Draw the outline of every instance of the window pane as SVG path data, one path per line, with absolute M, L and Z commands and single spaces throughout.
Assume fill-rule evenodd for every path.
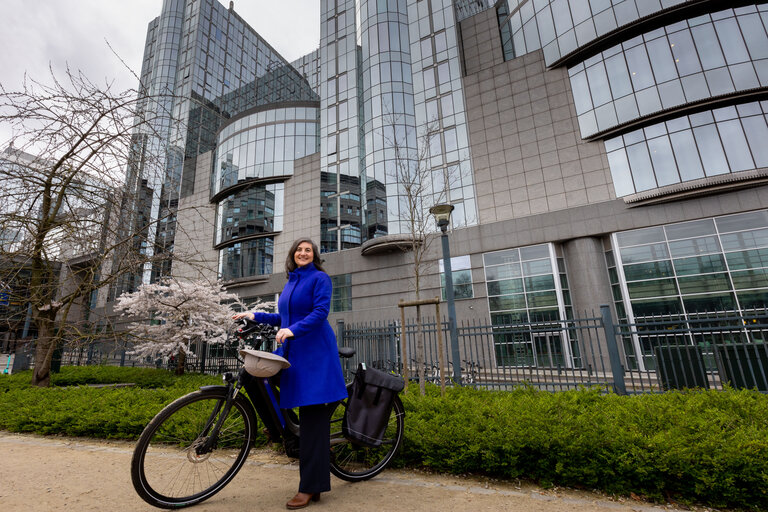
M 757 230 L 721 235 L 721 242 L 725 251 L 756 248 L 768 246 L 768 229 L 761 229 Z
M 647 146 L 644 142 L 627 147 L 627 153 L 632 171 L 633 180 L 637 192 L 656 188 L 656 182 Z
M 701 71 L 701 67 L 691 35 L 687 29 L 676 33 L 669 36 L 670 45 L 680 77 Z
M 687 313 L 703 312 L 726 311 L 733 311 L 735 303 L 732 293 L 715 295 L 692 296 L 682 297 Z
M 768 127 L 764 116 L 752 116 L 741 119 L 748 140 L 752 155 L 755 161 L 755 167 L 768 167 L 768 144 L 765 143 L 768 141 Z
M 768 249 L 757 249 L 753 250 L 729 253 L 726 254 L 726 259 L 731 270 L 745 269 L 761 267 L 768 267 Z
M 627 62 L 633 85 L 635 91 L 639 91 L 654 84 L 654 80 L 645 46 L 641 45 L 625 51 Z
M 679 285 L 681 294 L 704 293 L 719 291 L 725 291 L 730 290 L 730 283 L 726 272 L 719 274 L 712 274 L 704 276 L 684 277 L 677 278 Z
M 676 273 L 681 276 L 688 275 L 726 271 L 725 261 L 722 255 L 718 254 L 687 258 L 674 260 L 674 265 Z
M 667 236 L 667 239 L 672 240 L 702 236 L 710 234 L 715 234 L 716 231 L 713 219 L 704 219 L 700 220 L 680 223 L 665 226 L 664 229 Z
M 640 317 L 656 315 L 671 315 L 681 313 L 682 309 L 679 298 L 659 298 L 648 301 L 632 301 L 632 307 L 635 317 Z
M 504 265 L 493 267 L 486 267 L 486 279 L 489 281 L 514 278 L 523 276 L 519 263 L 514 265 Z
M 697 179 L 704 177 L 704 172 L 694 138 L 690 130 L 684 130 L 670 135 L 671 144 L 674 149 L 674 153 L 680 175 L 683 181 L 687 181 Z
M 665 277 L 669 277 L 673 275 L 672 265 L 669 260 L 662 260 L 664 261 L 652 262 L 630 265 L 626 265 L 623 267 L 626 280 L 631 281 L 653 279 Z
M 532 277 L 525 277 L 525 287 L 526 291 L 530 291 L 549 290 L 555 289 L 555 285 L 554 276 L 551 274 L 547 275 L 544 275 Z
M 520 293 L 524 292 L 522 279 L 510 279 L 506 280 L 489 282 L 487 284 L 488 295 L 490 296 Z
M 625 264 L 656 260 L 667 259 L 668 255 L 666 244 L 661 243 L 650 245 L 626 248 L 621 249 L 620 252 L 622 260 Z
M 706 125 L 694 128 L 694 134 L 697 145 L 700 152 L 707 176 L 711 176 L 721 174 L 728 173 L 729 169 L 718 133 L 714 125 Z
M 648 281 L 643 281 L 631 283 L 627 283 L 627 287 L 629 292 L 630 298 L 642 298 L 664 296 L 677 295 L 677 288 L 674 279 L 660 279 L 662 280 Z
M 665 240 L 664 231 L 662 227 L 653 227 L 644 229 L 630 231 L 617 234 L 618 245 L 621 247 L 651 243 Z
M 648 145 L 658 186 L 663 186 L 680 182 L 680 178 L 677 171 L 677 167 L 668 136 L 653 139 L 648 141 Z
M 648 51 L 653 56 L 652 65 L 656 83 L 659 84 L 677 78 L 677 72 L 674 60 L 670 48 L 670 42 L 664 37 L 662 37 L 647 43 Z
M 741 32 L 735 18 L 729 18 L 715 22 L 715 28 L 728 64 L 735 64 L 748 61 L 749 57 Z
M 738 119 L 722 122 L 717 125 L 721 135 L 731 172 L 753 169 L 754 165 L 741 123 Z
M 715 219 L 718 229 L 722 233 L 740 231 L 757 228 L 768 227 L 768 211 L 763 210 L 761 211 L 751 212 L 743 214 L 725 216 Z
M 632 92 L 632 87 L 629 75 L 623 53 L 620 53 L 605 60 L 605 64 L 610 84 L 612 94 L 614 98 L 620 98 Z
M 489 297 L 489 306 L 491 311 L 495 311 L 517 309 L 525 309 L 526 307 L 525 294 L 520 294 L 518 295 L 510 295 L 498 297 Z
M 736 272 L 732 272 L 732 280 L 735 289 L 768 288 L 768 269 L 762 268 L 764 269 L 759 269 Z
M 593 104 L 597 106 L 607 103 L 612 99 L 605 68 L 602 62 L 600 62 L 587 69 L 587 75 L 589 84 L 589 88 L 592 96 Z
M 709 236 L 699 238 L 669 242 L 669 249 L 673 257 L 681 257 L 720 252 L 720 245 L 716 236 Z
M 705 70 L 713 69 L 724 66 L 725 62 L 719 42 L 715 33 L 714 27 L 710 24 L 706 24 L 691 28 L 698 55 L 702 63 Z

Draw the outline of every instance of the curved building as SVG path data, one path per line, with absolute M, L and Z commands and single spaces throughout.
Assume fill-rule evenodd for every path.
M 686 321 L 707 313 L 739 312 L 768 306 L 768 40 L 768 2 L 725 2 L 718 0 L 369 0 L 321 3 L 321 48 L 273 75 L 300 77 L 291 94 L 273 95 L 287 87 L 252 87 L 252 93 L 234 95 L 225 105 L 214 152 L 196 174 L 213 175 L 204 201 L 213 201 L 216 214 L 209 240 L 216 254 L 215 276 L 231 283 L 245 298 L 272 297 L 283 288 L 282 264 L 291 241 L 303 235 L 318 239 L 333 284 L 332 321 L 389 321 L 399 318 L 398 301 L 417 298 L 412 285 L 418 273 L 420 298 L 440 296 L 444 280 L 439 243 L 430 245 L 419 265 L 404 248 L 409 240 L 408 180 L 396 167 L 419 173 L 418 205 L 448 202 L 455 206 L 449 235 L 457 316 L 499 326 L 528 322 L 556 325 L 609 304 L 616 319 L 636 324 L 650 315 L 671 315 Z M 494 364 L 576 365 L 579 355 L 568 332 L 546 339 L 493 338 L 497 354 L 514 353 L 520 359 L 498 360 Z M 653 349 L 636 338 L 626 337 L 626 367 L 643 368 Z

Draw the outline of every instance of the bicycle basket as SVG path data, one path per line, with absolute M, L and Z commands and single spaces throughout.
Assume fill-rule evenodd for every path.
M 244 367 L 249 374 L 255 377 L 269 377 L 274 375 L 281 370 L 290 366 L 290 363 L 284 358 L 275 354 L 268 352 L 250 349 L 243 349 L 239 351 L 244 360 Z

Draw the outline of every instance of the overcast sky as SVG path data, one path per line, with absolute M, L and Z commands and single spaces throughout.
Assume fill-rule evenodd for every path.
M 0 0 L 0 82 L 8 91 L 20 88 L 25 71 L 30 77 L 47 82 L 49 64 L 61 74 L 68 64 L 73 71 L 79 69 L 94 82 L 115 81 L 119 91 L 136 87 L 136 80 L 115 57 L 107 45 L 107 41 L 122 59 L 138 74 L 140 70 L 148 23 L 160 14 L 163 0 Z M 290 62 L 310 52 L 319 46 L 319 0 L 235 0 L 235 11 Z M 4 126 L 0 126 L 0 149 L 4 149 L 10 134 Z M 222 4 L 228 6 L 230 1 L 224 0 Z

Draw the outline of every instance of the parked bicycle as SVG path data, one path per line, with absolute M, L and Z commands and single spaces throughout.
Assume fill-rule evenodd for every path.
M 134 450 L 131 466 L 131 476 L 135 490 L 144 501 L 159 508 L 178 508 L 197 504 L 211 497 L 228 484 L 242 467 L 256 438 L 258 417 L 272 442 L 282 442 L 287 455 L 298 458 L 299 432 L 299 419 L 293 410 L 280 410 L 279 405 L 279 377 L 253 377 L 242 367 L 237 374 L 224 373 L 224 385 L 205 386 L 172 402 L 159 412 L 144 429 Z M 331 418 L 330 470 L 336 477 L 352 482 L 373 478 L 388 466 L 402 443 L 404 427 L 404 409 L 401 400 L 395 394 L 391 412 L 379 446 L 368 446 L 349 440 L 341 431 L 349 399 L 339 402 Z M 236 334 L 243 338 L 270 328 L 246 320 Z M 354 349 L 343 347 L 339 349 L 340 357 L 348 358 L 354 355 Z

